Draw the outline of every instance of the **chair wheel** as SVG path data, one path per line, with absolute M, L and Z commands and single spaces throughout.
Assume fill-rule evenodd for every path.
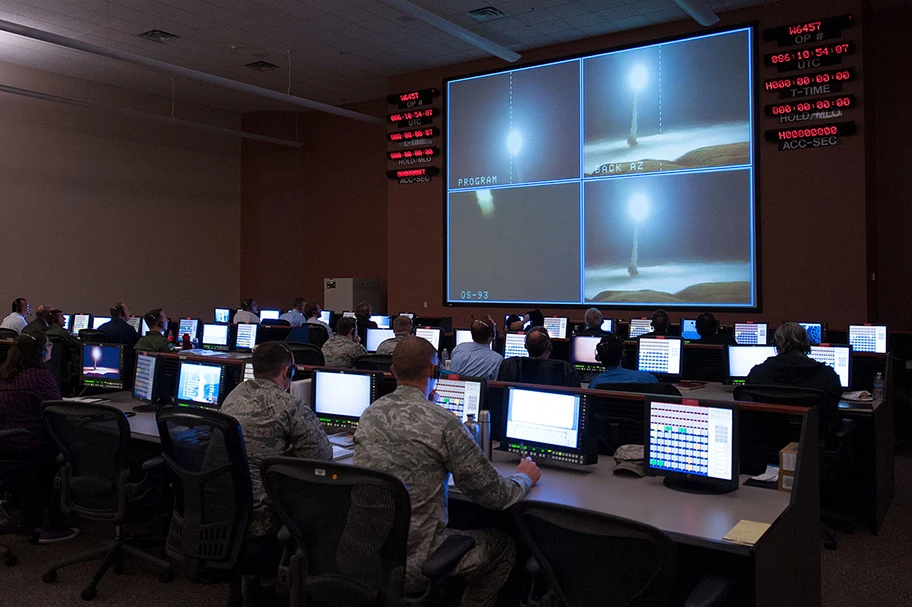
M 97 594 L 97 589 L 92 586 L 87 587 L 81 591 L 80 595 L 82 599 L 87 601 L 91 600 L 95 598 Z
M 11 567 L 15 566 L 18 562 L 18 560 L 16 556 L 11 554 L 4 558 L 4 565 L 7 567 Z
M 57 579 L 58 575 L 56 570 L 50 570 L 45 572 L 42 576 L 42 580 L 46 583 L 54 583 Z
M 174 576 L 172 570 L 162 572 L 158 574 L 158 580 L 163 583 L 167 583 L 173 580 Z

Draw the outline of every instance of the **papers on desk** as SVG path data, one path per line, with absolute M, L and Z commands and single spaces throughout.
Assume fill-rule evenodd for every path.
M 685 391 L 694 390 L 706 387 L 707 382 L 703 381 L 691 381 L 683 380 L 674 383 L 673 385 L 680 391 Z
M 746 520 L 742 520 L 732 528 L 722 539 L 725 541 L 746 546 L 751 546 L 755 545 L 770 526 L 770 523 L 762 523 Z
M 341 433 L 332 434 L 327 437 L 329 441 L 332 445 L 347 448 L 353 447 L 353 434 L 349 432 L 339 432 Z
M 337 445 L 332 445 L 333 453 L 333 459 L 334 461 L 351 457 L 354 453 L 354 451 Z
M 842 400 L 850 401 L 855 402 L 872 402 L 873 398 L 871 393 L 865 390 L 859 391 L 844 392 L 842 395 Z
M 61 399 L 65 401 L 80 402 L 94 404 L 110 402 L 110 399 L 90 397 L 66 397 L 66 398 Z
M 766 471 L 762 474 L 755 476 L 751 477 L 751 480 L 762 482 L 777 482 L 779 475 L 779 467 L 772 465 L 767 465 Z

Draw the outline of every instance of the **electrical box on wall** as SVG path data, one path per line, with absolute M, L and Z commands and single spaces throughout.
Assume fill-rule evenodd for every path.
M 324 300 L 323 308 L 335 311 L 338 315 L 344 311 L 353 310 L 360 302 L 365 301 L 371 304 L 375 313 L 386 312 L 381 297 L 380 280 L 375 278 L 324 278 Z

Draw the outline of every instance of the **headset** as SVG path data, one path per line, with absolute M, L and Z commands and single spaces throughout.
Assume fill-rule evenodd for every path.
M 283 342 L 277 342 L 289 356 L 290 360 L 290 366 L 285 370 L 284 377 L 290 380 L 293 380 L 296 370 L 296 364 L 292 350 Z
M 595 355 L 596 360 L 604 364 L 608 364 L 604 361 L 616 359 L 623 360 L 624 350 L 623 342 L 613 333 L 607 333 L 597 345 Z
M 249 311 L 251 310 L 252 304 L 255 300 L 254 298 L 248 298 L 244 300 L 243 299 L 241 306 L 242 310 Z
M 20 297 L 21 298 L 17 298 L 12 302 L 11 311 L 19 314 L 19 310 L 21 306 L 21 302 L 25 299 Z

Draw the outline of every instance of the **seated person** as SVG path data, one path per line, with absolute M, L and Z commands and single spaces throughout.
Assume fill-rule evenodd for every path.
M 286 455 L 331 461 L 333 454 L 332 448 L 319 421 L 311 408 L 289 393 L 295 367 L 293 354 L 282 342 L 264 342 L 253 349 L 254 380 L 242 381 L 226 398 L 220 412 L 235 417 L 242 429 L 250 471 L 253 494 L 253 508 L 246 533 L 249 538 L 275 534 L 280 526 L 279 520 L 268 504 L 260 473 L 261 462 L 269 457 Z
M 483 377 L 490 380 L 496 379 L 504 359 L 501 355 L 493 351 L 490 346 L 496 334 L 496 326 L 492 317 L 488 315 L 483 319 L 474 319 L 470 326 L 473 341 L 461 343 L 455 347 L 452 353 L 449 370 L 453 373 L 470 377 Z
M 140 338 L 133 347 L 134 352 L 146 351 L 151 352 L 168 352 L 172 351 L 173 347 L 170 341 L 164 335 L 168 328 L 168 318 L 160 307 L 146 313 L 143 318 L 148 326 L 149 330 L 146 335 Z
M 38 306 L 35 315 L 35 319 L 29 323 L 23 328 L 22 333 L 40 331 L 45 331 L 49 325 L 49 314 L 52 308 L 52 306 L 45 304 Z
M 304 324 L 306 320 L 304 313 L 304 308 L 307 303 L 305 299 L 300 297 L 293 300 L 292 308 L 280 316 L 280 319 L 288 322 L 293 327 L 298 327 Z
M 667 336 L 670 323 L 670 319 L 667 313 L 662 309 L 657 309 L 652 316 L 652 331 L 638 337 L 643 338 L 654 338 L 658 336 Z
M 491 606 L 496 602 L 498 592 L 510 573 L 515 559 L 513 541 L 501 530 L 456 531 L 445 528 L 448 520 L 447 483 L 451 472 L 455 484 L 467 497 L 484 508 L 503 510 L 520 501 L 541 476 L 538 468 L 528 457 L 520 461 L 516 474 L 503 478 L 487 459 L 458 418 L 445 409 L 428 400 L 439 368 L 437 354 L 430 342 L 418 337 L 407 337 L 395 350 L 391 370 L 398 383 L 394 392 L 375 401 L 362 415 L 354 439 L 354 464 L 385 472 L 396 477 L 406 485 L 412 505 L 405 578 L 405 592 L 418 593 L 426 587 L 427 581 L 421 574 L 421 567 L 429 555 L 451 534 L 467 535 L 476 540 L 476 546 L 460 561 L 454 573 L 466 577 L 466 588 L 461 605 Z
M 79 384 L 81 370 L 82 342 L 67 331 L 64 327 L 65 321 L 63 313 L 60 309 L 53 309 L 48 313 L 49 325 L 45 332 L 49 339 L 61 341 L 64 346 L 61 363 L 61 390 L 64 395 L 74 394 Z
M 110 307 L 111 320 L 99 326 L 98 330 L 106 332 L 110 337 L 110 342 L 124 344 L 132 346 L 139 340 L 139 336 L 136 331 L 129 323 L 130 313 L 129 309 L 125 303 L 119 302 Z
M 13 300 L 11 307 L 12 311 L 8 316 L 6 316 L 0 324 L 0 328 L 15 330 L 19 335 L 28 323 L 27 318 L 30 314 L 30 305 L 26 299 L 21 297 Z
M 708 344 L 735 345 L 735 341 L 731 335 L 718 333 L 719 326 L 713 314 L 706 312 L 698 316 L 695 323 L 697 332 L 700 334 L 700 339 L 695 343 Z
M 406 316 L 398 316 L 392 321 L 394 337 L 385 340 L 378 345 L 376 354 L 387 355 L 392 355 L 395 349 L 401 341 L 410 336 L 412 332 L 412 322 L 410 318 Z
M 331 367 L 354 368 L 356 359 L 360 356 L 367 354 L 366 350 L 360 343 L 360 338 L 357 332 L 357 320 L 350 317 L 344 317 L 338 320 L 336 334 L 331 337 L 323 344 L 322 349 L 325 361 L 325 366 Z
M 0 430 L 24 428 L 28 433 L 4 438 L 0 446 L 0 459 L 27 462 L 34 466 L 26 482 L 27 488 L 23 491 L 22 526 L 39 530 L 39 543 L 51 543 L 73 538 L 79 530 L 65 527 L 59 499 L 54 492 L 54 480 L 60 468 L 56 460 L 58 450 L 48 433 L 40 414 L 40 406 L 43 401 L 61 399 L 61 392 L 46 365 L 52 354 L 52 346 L 43 330 L 22 334 L 16 339 L 0 369 Z
M 624 345 L 622 340 L 612 333 L 607 333 L 596 346 L 595 358 L 605 366 L 605 370 L 589 382 L 589 389 L 598 389 L 603 385 L 633 383 L 658 383 L 657 378 L 649 373 L 623 368 L 621 364 L 624 354 Z
M 371 304 L 367 302 L 360 302 L 354 311 L 356 316 L 359 337 L 362 343 L 366 342 L 368 328 L 379 328 L 376 322 L 371 320 L 372 310 Z
M 606 334 L 607 333 L 600 328 L 604 319 L 600 311 L 596 308 L 590 308 L 586 310 L 584 318 L 585 328 L 582 329 L 575 332 L 575 335 L 590 336 L 597 336 Z
M 550 359 L 552 345 L 549 335 L 543 327 L 537 326 L 527 332 L 525 338 L 525 346 L 529 356 L 508 358 L 501 365 L 497 379 L 501 381 L 572 387 L 579 388 L 580 384 L 578 373 L 569 362 Z
M 528 311 L 521 319 L 518 315 L 511 314 L 506 323 L 508 329 L 512 331 L 521 331 L 527 322 L 530 323 L 527 329 L 538 326 L 544 326 L 544 316 L 539 309 Z
M 239 323 L 246 323 L 259 324 L 260 322 L 258 303 L 252 298 L 247 298 L 241 302 L 241 309 L 238 310 L 235 315 L 232 322 L 236 324 Z
M 305 324 L 314 324 L 322 326 L 326 329 L 328 337 L 333 337 L 333 332 L 328 323 L 322 321 L 320 317 L 322 311 L 319 305 L 315 302 L 307 302 L 304 308 L 304 315 L 306 318 Z

